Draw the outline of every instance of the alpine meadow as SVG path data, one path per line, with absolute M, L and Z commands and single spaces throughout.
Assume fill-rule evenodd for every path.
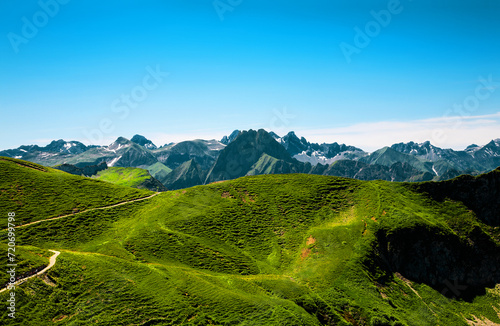
M 154 193 L 69 174 L 20 160 L 1 158 L 1 210 L 16 211 L 17 271 L 19 275 L 47 263 L 53 249 L 60 252 L 55 265 L 43 275 L 16 286 L 16 318 L 14 323 L 6 314 L 2 315 L 2 324 L 31 325 L 85 325 L 95 323 L 105 325 L 232 325 L 479 325 L 483 322 L 500 323 L 499 315 L 500 245 L 498 186 L 500 179 L 500 169 L 475 177 L 462 177 L 439 183 L 393 183 L 385 181 L 365 181 L 336 177 L 299 174 L 250 176 L 182 190 Z M 466 200 L 477 188 L 488 194 L 481 205 Z M 10 295 L 4 291 L 1 295 L 3 306 Z

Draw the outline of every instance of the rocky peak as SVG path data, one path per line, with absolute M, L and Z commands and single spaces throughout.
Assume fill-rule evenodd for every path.
M 140 135 L 137 134 L 132 137 L 131 141 L 150 150 L 157 149 L 157 147 L 152 141 L 141 135 Z
M 85 145 L 77 141 L 73 141 L 67 142 L 62 139 L 58 139 L 60 140 L 53 140 L 51 143 L 44 147 L 39 149 L 40 150 L 46 152 L 60 153 L 71 154 L 78 154 L 83 152 L 88 149 Z
M 108 146 L 108 150 L 116 151 L 125 147 L 128 147 L 132 145 L 133 143 L 129 140 L 123 137 L 118 137 L 113 143 Z
M 234 130 L 229 136 L 225 136 L 222 138 L 220 142 L 223 144 L 228 145 L 230 143 L 241 133 L 240 130 Z
M 285 148 L 292 156 L 300 153 L 307 150 L 309 146 L 309 144 L 305 138 L 303 136 L 300 140 L 293 131 L 290 131 L 289 133 L 282 138 L 281 139 L 281 143 Z

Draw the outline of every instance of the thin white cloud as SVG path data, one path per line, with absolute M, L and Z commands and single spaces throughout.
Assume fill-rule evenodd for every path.
M 345 127 L 315 130 L 307 129 L 297 131 L 298 137 L 303 136 L 311 142 L 338 142 L 356 146 L 366 151 L 373 151 L 382 147 L 391 145 L 395 143 L 412 141 L 417 142 L 429 141 L 436 146 L 458 150 L 462 150 L 467 146 L 473 143 L 481 145 L 500 137 L 500 112 L 494 114 L 470 116 L 455 116 L 434 118 L 410 121 L 384 121 L 369 123 L 360 123 Z
M 43 138 L 37 138 L 39 139 L 35 139 L 30 145 L 36 145 L 41 146 L 43 147 L 47 145 L 55 139 Z
M 201 132 L 181 133 L 162 133 L 158 132 L 149 134 L 144 136 L 151 140 L 155 145 L 160 146 L 173 142 L 174 143 L 182 142 L 183 141 L 199 139 L 210 140 L 214 139 L 219 140 L 225 135 L 229 135 L 229 133 L 215 133 L 208 131 L 199 131 Z

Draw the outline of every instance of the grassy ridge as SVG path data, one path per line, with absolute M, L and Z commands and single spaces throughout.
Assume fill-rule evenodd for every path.
M 385 268 L 378 251 L 379 235 L 402 232 L 424 226 L 435 233 L 466 241 L 479 234 L 495 238 L 494 229 L 484 224 L 460 202 L 452 201 L 435 202 L 424 194 L 414 192 L 405 184 L 376 181 L 366 182 L 342 178 L 310 175 L 266 175 L 245 178 L 159 194 L 151 199 L 37 224 L 16 231 L 19 244 L 63 251 L 48 275 L 58 286 L 53 287 L 38 279 L 31 280 L 17 289 L 19 313 L 14 323 L 3 314 L 1 322 L 22 325 L 29 321 L 37 321 L 32 325 L 49 325 L 56 321 L 63 326 L 94 323 L 105 325 L 210 325 L 465 325 L 476 317 L 500 323 L 496 309 L 500 309 L 499 289 L 490 289 L 468 301 L 446 297 L 427 284 L 414 282 Z M 6 294 L 1 294 L 0 300 L 5 303 Z
M 162 163 L 158 162 L 149 166 L 147 169 L 152 176 L 158 180 L 163 183 L 170 172 L 173 170 L 169 168 Z
M 117 186 L 88 178 L 84 178 L 46 167 L 20 160 L 1 157 L 0 162 L 0 211 L 5 212 L 15 212 L 17 225 L 57 216 L 69 214 L 75 211 L 82 211 L 90 208 L 101 207 L 150 195 L 152 192 L 121 186 Z
M 119 185 L 137 188 L 143 182 L 151 177 L 147 170 L 137 168 L 127 167 L 111 167 L 107 169 L 99 172 L 94 178 L 101 181 L 104 181 Z

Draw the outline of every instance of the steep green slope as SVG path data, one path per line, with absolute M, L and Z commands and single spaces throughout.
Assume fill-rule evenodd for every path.
M 164 183 L 164 181 L 167 176 L 167 175 L 173 171 L 162 163 L 158 162 L 148 167 L 147 168 L 147 169 L 152 176 L 161 182 Z
M 162 182 L 170 189 L 174 190 L 178 189 L 191 187 L 203 183 L 206 171 L 203 171 L 201 167 L 194 159 L 190 159 L 180 165 L 176 168 L 164 178 Z
M 277 159 L 264 153 L 260 157 L 258 161 L 252 165 L 250 169 L 246 175 L 274 174 L 296 173 L 300 172 L 300 168 L 296 164 L 292 162 L 288 162 L 282 159 Z
M 123 186 L 119 187 L 108 183 L 69 174 L 64 172 L 25 161 L 15 159 L 0 157 L 0 209 L 4 212 L 15 212 L 17 217 L 17 224 L 21 224 L 72 213 L 96 207 L 101 207 L 151 195 L 151 192 L 129 188 Z
M 447 199 L 451 199 L 463 202 L 469 209 L 473 210 L 480 219 L 489 225 L 496 226 L 500 226 L 500 167 L 484 175 L 474 177 L 469 175 L 463 175 L 451 180 L 439 182 L 429 182 L 412 185 L 413 189 L 428 193 L 434 199 L 441 202 Z
M 131 187 L 141 189 L 145 189 L 153 191 L 166 191 L 166 188 L 148 172 L 148 170 L 138 168 L 124 167 L 111 167 L 99 172 L 94 178 L 101 181 L 104 181 L 119 185 Z
M 376 325 L 466 325 L 477 318 L 499 323 L 500 291 L 496 284 L 500 283 L 499 230 L 479 220 L 475 212 L 460 202 L 447 199 L 435 201 L 429 193 L 416 191 L 411 185 L 380 181 L 368 182 L 335 177 L 291 174 L 255 176 L 163 193 L 152 198 L 106 209 L 89 211 L 16 229 L 17 242 L 44 250 L 55 249 L 62 252 L 56 264 L 47 274 L 53 284 L 49 285 L 39 278 L 28 281 L 16 290 L 18 318 L 13 321 L 3 314 L 0 322 L 16 325 L 48 325 L 56 322 L 62 325 L 97 324 L 106 325 Z M 1 293 L 0 300 L 5 304 L 8 293 Z M 11 199 L 2 196 L 1 204 Z
M 375 164 L 387 166 L 391 166 L 395 163 L 407 163 L 418 170 L 422 172 L 426 172 L 434 174 L 432 167 L 432 163 L 411 155 L 399 152 L 389 147 L 385 147 L 378 150 L 365 157 L 360 158 L 359 161 L 364 162 L 370 164 Z
M 308 173 L 311 169 L 311 164 L 300 162 L 292 158 L 285 148 L 276 141 L 269 133 L 262 129 L 257 131 L 251 130 L 242 132 L 230 143 L 220 153 L 215 163 L 211 168 L 206 178 L 205 183 L 234 179 L 238 177 L 245 176 L 250 171 L 255 172 L 255 165 L 262 165 L 259 161 L 264 153 L 269 157 L 282 161 L 282 164 L 292 168 L 296 172 L 303 172 Z
M 198 140 L 185 141 L 160 148 L 152 151 L 159 162 L 172 169 L 176 168 L 183 163 L 193 159 L 201 166 L 203 170 L 208 170 L 215 162 L 220 152 L 224 147 L 224 145 L 214 140 L 206 140 L 196 139 Z

